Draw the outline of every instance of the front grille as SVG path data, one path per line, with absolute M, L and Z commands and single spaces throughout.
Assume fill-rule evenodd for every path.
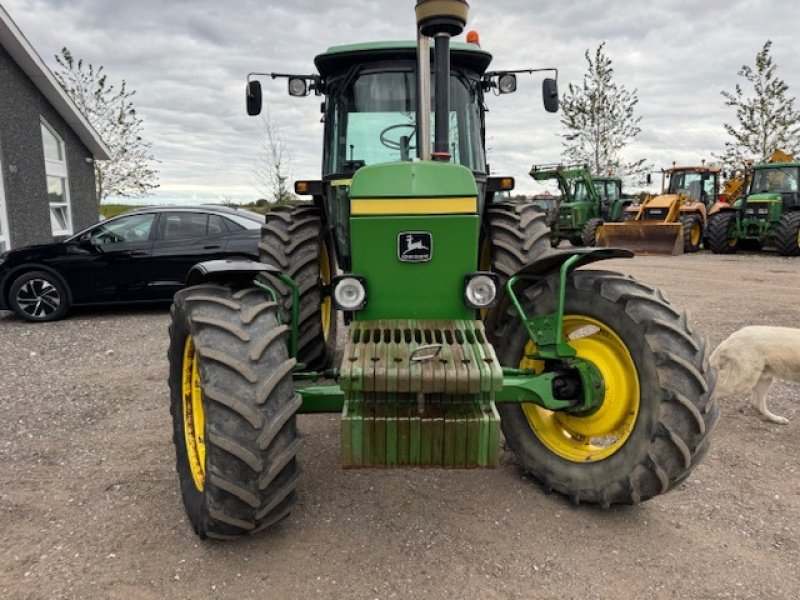
M 664 220 L 667 215 L 668 209 L 664 208 L 649 208 L 645 210 L 645 214 L 644 216 L 646 220 Z
M 745 208 L 744 216 L 749 217 L 765 217 L 769 215 L 769 209 L 765 207 L 755 207 L 749 206 Z

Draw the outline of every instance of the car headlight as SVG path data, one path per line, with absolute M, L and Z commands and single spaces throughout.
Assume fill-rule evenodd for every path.
M 493 305 L 497 298 L 498 277 L 495 273 L 487 272 L 476 272 L 466 276 L 466 282 L 464 296 L 465 303 L 469 308 L 476 309 L 485 308 Z
M 331 285 L 333 291 L 332 296 L 334 307 L 339 310 L 352 311 L 363 309 L 366 304 L 366 292 L 363 278 L 358 276 L 348 275 L 333 278 Z

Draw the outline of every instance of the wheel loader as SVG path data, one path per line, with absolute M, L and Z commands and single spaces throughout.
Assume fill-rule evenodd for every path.
M 297 498 L 302 441 L 298 413 L 340 414 L 340 461 L 344 468 L 496 468 L 502 440 L 545 489 L 564 494 L 574 503 L 633 504 L 664 493 L 683 481 L 706 453 L 718 410 L 710 398 L 715 379 L 706 359 L 706 341 L 658 290 L 611 271 L 581 268 L 605 259 L 630 257 L 632 253 L 613 249 L 551 250 L 543 214 L 531 205 L 492 201 L 497 190 L 513 187 L 513 178 L 490 174 L 485 159 L 484 115 L 488 92 L 513 93 L 518 73 L 536 69 L 489 70 L 492 57 L 470 32 L 467 43 L 450 42 L 465 29 L 469 6 L 462 0 L 420 0 L 416 5 L 417 41 L 360 43 L 333 47 L 315 57 L 315 74 L 251 74 L 247 87 L 248 114 L 261 110 L 261 77 L 286 78 L 291 96 L 319 95 L 323 98 L 324 126 L 321 179 L 295 182 L 295 191 L 310 198 L 308 205 L 272 208 L 263 224 L 260 261 L 212 261 L 196 265 L 172 305 L 169 348 L 171 409 L 179 486 L 190 523 L 201 538 L 228 539 L 265 530 L 287 516 Z M 557 111 L 557 83 L 548 77 L 543 84 L 545 109 Z M 348 330 L 337 334 L 339 312 Z
M 744 243 L 759 248 L 772 243 L 780 254 L 786 256 L 800 256 L 800 162 L 794 162 L 791 156 L 779 151 L 771 157 L 769 162 L 753 165 L 748 172 L 749 186 L 746 194 L 731 204 L 720 204 L 709 220 L 708 235 L 708 247 L 716 254 L 734 254 Z
M 557 180 L 562 199 L 557 204 L 554 217 L 551 223 L 551 245 L 556 248 L 563 239 L 568 239 L 573 246 L 594 246 L 605 222 L 612 222 L 621 220 L 629 206 L 633 205 L 633 200 L 623 195 L 621 178 L 609 176 L 591 176 L 587 166 L 581 165 L 533 165 L 529 174 L 537 181 Z
M 660 195 L 646 197 L 639 206 L 628 207 L 628 212 L 622 223 L 605 225 L 598 239 L 598 246 L 626 248 L 638 254 L 659 254 L 674 255 L 699 251 L 706 232 L 708 211 L 716 202 L 719 195 L 720 168 L 704 164 L 700 166 L 676 167 L 662 171 L 662 191 Z M 665 186 L 666 178 L 670 183 Z

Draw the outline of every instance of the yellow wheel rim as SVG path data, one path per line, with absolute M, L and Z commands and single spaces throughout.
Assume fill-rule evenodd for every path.
M 599 409 L 591 415 L 577 416 L 547 410 L 534 404 L 526 403 L 521 406 L 533 432 L 544 445 L 558 456 L 570 461 L 583 463 L 600 461 L 614 454 L 626 443 L 635 425 L 639 410 L 640 392 L 637 371 L 628 349 L 616 333 L 606 325 L 590 317 L 578 315 L 565 315 L 564 320 L 564 335 L 576 352 L 578 357 L 592 362 L 604 378 L 605 392 L 603 402 Z M 523 358 L 519 367 L 541 371 L 544 366 L 540 361 Z M 525 349 L 526 356 L 535 353 L 535 345 L 529 341 Z
M 325 286 L 330 285 L 331 279 L 331 273 L 329 255 L 327 245 L 325 241 L 321 241 L 319 256 L 320 266 L 320 276 Z M 322 300 L 320 309 L 322 329 L 324 338 L 327 342 L 330 333 L 332 314 L 332 305 L 330 296 L 327 296 Z
M 602 236 L 603 229 L 603 225 L 601 224 L 596 227 L 594 234 L 595 242 L 599 242 Z
M 183 428 L 189 466 L 196 489 L 202 492 L 204 488 L 205 472 L 205 458 L 206 452 L 204 439 L 205 421 L 197 353 L 191 336 L 187 336 L 184 348 L 182 366 L 182 416 Z
M 695 221 L 692 225 L 690 233 L 690 240 L 692 245 L 695 246 L 699 245 L 701 238 L 702 233 L 700 224 Z

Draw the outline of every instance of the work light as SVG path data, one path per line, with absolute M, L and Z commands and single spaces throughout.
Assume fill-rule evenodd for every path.
M 363 278 L 355 276 L 343 276 L 334 278 L 331 284 L 333 291 L 333 302 L 336 309 L 348 311 L 353 311 L 362 309 L 366 304 L 366 293 Z
M 477 272 L 466 276 L 465 297 L 465 304 L 470 308 L 476 309 L 485 308 L 493 305 L 497 297 L 497 274 L 489 272 Z
M 499 76 L 498 83 L 498 89 L 499 93 L 503 94 L 512 93 L 516 91 L 517 85 L 516 75 L 507 73 Z
M 306 80 L 302 78 L 298 77 L 291 77 L 288 81 L 288 90 L 290 95 L 295 97 L 304 96 L 308 95 L 308 89 Z

